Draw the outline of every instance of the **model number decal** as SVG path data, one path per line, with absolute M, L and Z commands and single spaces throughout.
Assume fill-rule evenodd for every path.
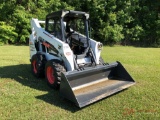
M 69 56 L 71 55 L 71 52 L 66 52 L 66 55 Z

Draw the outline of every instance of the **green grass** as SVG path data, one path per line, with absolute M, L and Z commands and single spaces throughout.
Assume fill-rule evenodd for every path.
M 48 87 L 44 79 L 37 79 L 32 76 L 30 68 L 29 55 L 29 46 L 0 46 L 0 120 L 9 119 L 22 119 L 26 120 L 30 119 L 35 120 L 45 119 L 52 120 L 50 119 L 65 120 L 79 119 L 82 120 L 106 120 L 129 119 L 142 120 L 140 119 L 159 120 L 160 118 L 160 48 L 146 48 L 124 47 L 119 46 L 115 47 L 109 47 L 107 46 L 103 48 L 102 56 L 106 62 L 120 61 L 130 74 L 135 80 L 136 84 L 128 89 L 121 92 L 106 99 L 104 99 L 81 109 L 78 108 L 68 101 L 63 99 L 59 96 L 59 92 L 53 90 Z

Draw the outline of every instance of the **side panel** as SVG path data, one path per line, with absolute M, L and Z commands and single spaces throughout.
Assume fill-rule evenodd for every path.
M 31 59 L 33 55 L 37 53 L 35 46 L 35 42 L 36 38 L 33 34 L 31 34 L 29 39 L 29 43 L 30 53 L 30 59 Z
M 98 45 L 102 43 L 96 41 L 92 39 L 90 39 L 91 43 L 91 47 L 95 56 L 96 60 L 96 63 L 99 64 L 99 60 L 101 53 L 101 49 L 98 49 Z

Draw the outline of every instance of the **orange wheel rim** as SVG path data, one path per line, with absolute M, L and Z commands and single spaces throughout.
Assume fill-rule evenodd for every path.
M 52 67 L 50 66 L 48 67 L 47 68 L 47 78 L 50 84 L 53 84 L 55 82 L 55 78 L 53 74 L 54 74 L 54 71 Z
M 37 69 L 36 60 L 35 60 L 32 62 L 33 68 L 34 73 L 37 73 Z

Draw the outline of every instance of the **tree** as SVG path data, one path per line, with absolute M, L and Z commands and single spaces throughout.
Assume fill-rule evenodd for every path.
M 106 44 L 115 44 L 120 43 L 124 45 L 129 45 L 152 46 L 160 46 L 160 20 L 159 22 L 160 16 L 160 0 L 154 0 L 154 2 L 151 0 L 73 0 L 15 0 L 0 0 L 0 21 L 1 27 L 0 25 L 1 32 L 0 30 L 1 35 L 0 36 L 1 42 L 8 43 L 25 43 L 29 39 L 30 29 L 30 22 L 31 18 L 37 18 L 41 20 L 45 20 L 45 16 L 49 13 L 59 10 L 64 9 L 81 11 L 88 12 L 90 15 L 91 37 Z
M 6 22 L 0 22 L 0 27 L 1 25 L 0 30 L 0 45 L 11 43 L 15 41 L 17 39 L 15 39 L 18 35 L 15 30 L 15 28 L 9 25 L 8 26 Z

